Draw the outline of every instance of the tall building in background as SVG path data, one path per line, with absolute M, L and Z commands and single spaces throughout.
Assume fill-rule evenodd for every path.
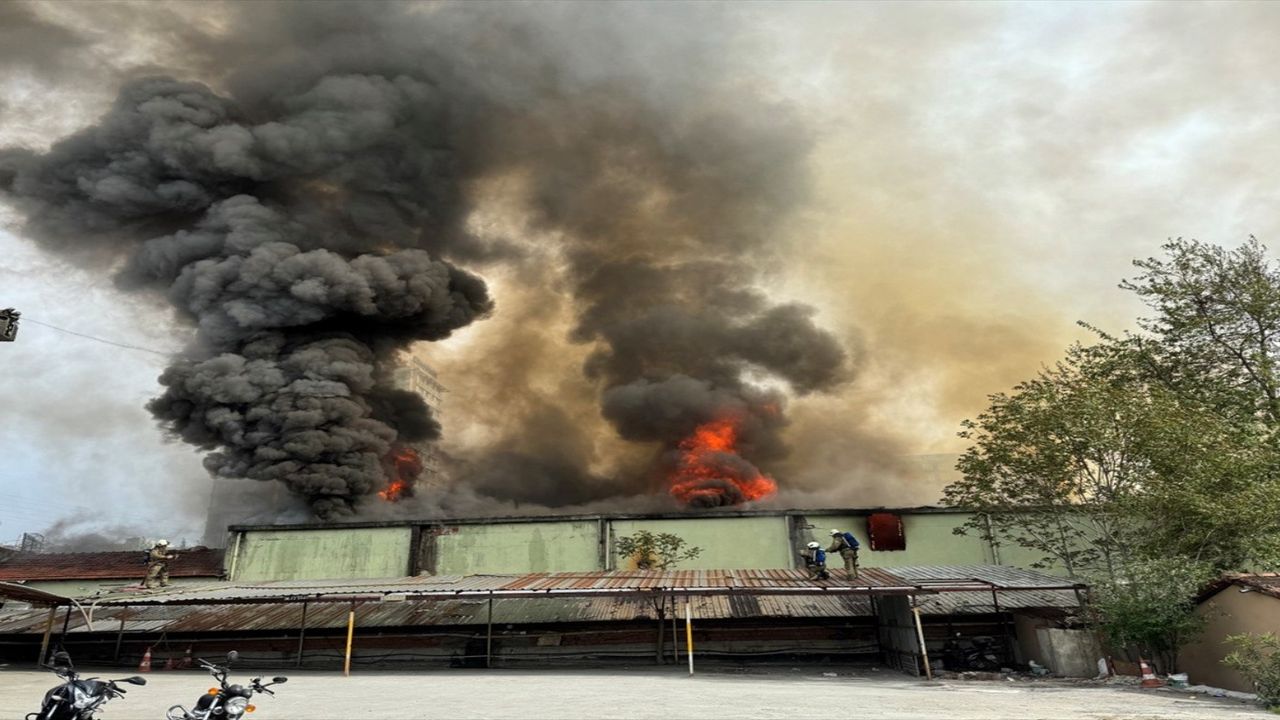
M 437 372 L 426 361 L 415 355 L 409 355 L 401 367 L 393 372 L 393 381 L 398 388 L 412 392 L 421 397 L 431 410 L 433 417 L 440 421 L 442 416 L 445 387 L 439 380 Z M 427 488 L 439 485 L 443 480 L 439 455 L 435 442 L 414 444 L 413 447 L 419 454 L 423 464 L 423 472 L 420 479 L 420 486 Z

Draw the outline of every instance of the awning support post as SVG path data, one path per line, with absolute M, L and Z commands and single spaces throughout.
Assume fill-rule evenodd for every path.
M 37 667 L 41 667 L 44 663 L 47 656 L 47 653 L 57 609 L 56 605 L 50 607 L 46 622 L 46 624 L 42 639 L 40 654 L 37 661 Z
M 344 662 L 344 677 L 349 677 L 352 652 L 353 637 L 355 624 L 355 613 L 356 603 L 352 601 L 349 612 Z
M 127 613 L 122 613 L 121 618 L 113 654 L 113 662 L 118 662 L 120 656 L 124 631 L 126 621 Z
M 912 613 L 913 613 L 920 653 L 923 660 L 924 670 L 927 679 L 932 680 L 932 673 L 923 631 L 920 611 L 914 595 L 911 596 Z
M 486 649 L 485 664 L 486 668 L 491 668 L 492 652 L 492 632 L 494 599 L 492 591 L 490 591 L 487 604 L 486 644 Z
M 686 610 L 685 614 L 686 624 L 686 630 L 687 652 L 690 676 L 694 675 L 694 655 L 692 629 L 691 614 L 691 598 L 686 598 Z
M 680 660 L 679 653 L 678 630 L 678 602 L 674 594 L 671 597 L 671 603 L 672 607 L 671 618 L 672 641 L 674 661 L 678 664 Z
M 304 601 L 302 604 L 302 614 L 300 624 L 300 634 L 298 642 L 297 656 L 295 666 L 302 667 L 308 607 L 308 603 Z
M 66 643 L 66 637 L 69 625 L 69 621 L 73 611 L 73 607 L 69 604 L 67 607 L 66 613 L 64 617 L 64 622 L 59 637 L 59 644 L 65 651 Z

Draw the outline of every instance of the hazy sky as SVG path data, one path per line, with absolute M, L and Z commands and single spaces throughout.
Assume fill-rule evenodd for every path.
M 873 428 L 908 454 L 958 452 L 957 424 L 982 408 L 985 395 L 1006 389 L 1081 336 L 1076 319 L 1123 330 L 1138 308 L 1115 287 L 1134 257 L 1154 254 L 1163 240 L 1179 235 L 1231 245 L 1250 234 L 1275 245 L 1280 162 L 1279 7 L 1259 3 L 749 4 L 719 8 L 737 19 L 759 53 L 744 74 L 767 82 L 751 90 L 786 103 L 817 129 L 810 161 L 814 194 L 785 226 L 794 262 L 776 270 L 772 292 L 819 307 L 821 321 L 860 350 L 860 378 L 833 397 L 811 397 L 793 403 L 791 473 L 839 479 L 843 421 Z M 166 442 L 142 405 L 157 392 L 161 355 L 107 346 L 26 322 L 16 343 L 0 345 L 0 543 L 76 514 L 154 535 L 198 537 L 210 486 L 196 453 Z M 0 6 L 0 145 L 44 146 L 97 117 L 122 79 L 158 65 L 180 75 L 198 49 L 176 26 L 216 37 L 222 27 L 218 6 L 98 3 Z M 26 318 L 162 352 L 181 348 L 188 331 L 170 322 L 170 309 L 115 292 L 110 276 L 85 272 L 34 249 L 10 222 L 0 233 L 0 307 L 17 307 Z M 427 352 L 443 368 L 456 432 L 445 442 L 461 442 L 485 422 L 485 390 L 481 380 L 448 372 L 515 322 L 501 312 Z M 519 278 L 491 277 L 498 303 L 520 291 Z M 40 31 L 5 34 L 5 17 L 18 11 Z M 866 504 L 893 501 L 893 489 L 878 488 Z M 639 54 L 657 41 L 638 36 L 629 48 Z M 914 503 L 933 488 L 901 493 Z M 658 12 L 680 12 L 675 4 L 655 6 Z

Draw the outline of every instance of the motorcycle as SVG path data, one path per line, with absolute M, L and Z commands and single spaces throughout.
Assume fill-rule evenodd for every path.
M 63 684 L 49 690 L 44 697 L 40 711 L 25 715 L 26 720 L 93 720 L 99 710 L 108 700 L 123 696 L 127 691 L 116 684 L 121 682 L 137 685 L 146 685 L 146 679 L 136 676 L 112 680 L 101 680 L 95 677 L 81 679 L 75 671 L 69 655 L 64 651 L 54 653 L 51 664 L 43 665 L 64 680 Z
M 225 718 L 229 720 L 240 718 L 257 708 L 249 701 L 255 693 L 276 694 L 268 687 L 287 682 L 287 677 L 274 677 L 270 683 L 263 684 L 260 677 L 252 679 L 247 686 L 226 683 L 230 665 L 238 658 L 238 653 L 233 650 L 227 654 L 225 666 L 215 665 L 203 659 L 197 661 L 219 682 L 219 687 L 211 688 L 197 700 L 192 710 L 188 712 L 182 705 L 176 705 L 169 708 L 166 714 L 167 720 L 209 720 Z
M 954 637 L 948 640 L 943 651 L 944 668 L 955 671 L 974 670 L 992 672 L 998 671 L 1001 667 L 1001 661 L 994 648 L 994 642 L 992 638 L 984 636 L 975 637 L 970 640 L 967 647 L 961 642 L 961 633 L 957 633 Z

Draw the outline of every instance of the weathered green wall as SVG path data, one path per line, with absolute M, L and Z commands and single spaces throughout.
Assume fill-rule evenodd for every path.
M 616 520 L 611 522 L 610 553 L 613 538 L 628 536 L 640 530 L 647 530 L 654 533 L 672 533 L 684 539 L 689 547 L 699 547 L 703 550 L 697 558 L 680 562 L 676 569 L 723 569 L 792 568 L 787 521 L 784 516 L 760 516 L 752 517 L 701 519 L 635 520 Z M 614 556 L 611 567 L 621 569 L 632 567 L 628 560 Z
M 297 530 L 247 531 L 241 538 L 232 581 L 251 581 L 342 578 L 402 577 L 408 573 L 411 531 L 408 527 L 386 528 L 335 528 L 331 530 Z M 234 561 L 227 559 L 228 568 L 232 567 Z
M 444 528 L 436 537 L 436 575 L 499 574 L 514 574 L 536 572 L 592 571 L 599 568 L 598 523 L 594 521 L 567 521 L 562 522 L 502 523 L 479 525 L 461 525 Z
M 960 565 L 991 564 L 993 560 L 985 542 L 976 535 L 955 536 L 952 531 L 966 520 L 967 516 L 959 513 L 903 515 L 903 527 L 906 540 L 906 549 L 902 551 L 871 551 L 867 531 L 866 516 L 805 516 L 809 523 L 817 526 L 807 532 L 826 547 L 830 542 L 830 529 L 852 532 L 860 541 L 859 564 L 864 567 L 886 567 L 930 565 Z

